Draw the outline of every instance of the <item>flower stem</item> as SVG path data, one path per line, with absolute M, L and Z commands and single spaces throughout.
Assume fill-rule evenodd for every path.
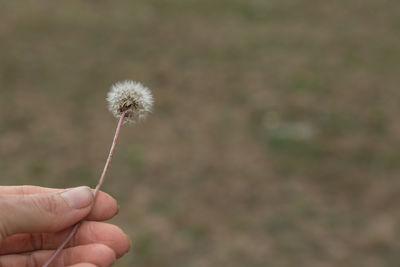
M 105 165 L 102 173 L 94 192 L 94 199 L 95 199 L 101 187 L 104 182 L 106 175 L 108 172 L 116 147 L 122 126 L 123 123 L 126 116 L 126 112 L 123 112 L 120 117 L 114 137 L 112 145 Z M 64 248 L 73 237 L 77 231 L 80 225 L 82 224 L 83 220 L 75 224 L 75 225 L 67 237 L 63 242 L 57 249 L 53 254 L 42 267 L 48 267 L 54 260 Z
M 121 128 L 124 120 L 126 116 L 126 111 L 122 113 L 118 124 L 110 151 L 102 174 L 96 187 L 94 193 L 94 197 L 96 197 L 98 192 L 100 189 L 105 179 L 105 177 L 109 169 L 115 150 L 118 140 L 120 133 Z

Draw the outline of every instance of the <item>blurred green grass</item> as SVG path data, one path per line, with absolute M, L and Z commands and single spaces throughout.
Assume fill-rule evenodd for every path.
M 400 233 L 399 131 L 400 37 L 399 2 L 392 0 L 354 0 L 350 1 L 282 0 L 221 1 L 169 0 L 59 2 L 39 1 L 0 1 L 0 184 L 33 184 L 55 187 L 70 187 L 83 184 L 94 186 L 104 163 L 116 122 L 106 109 L 105 96 L 110 84 L 121 79 L 139 80 L 154 89 L 156 104 L 154 112 L 144 124 L 124 128 L 112 169 L 104 188 L 120 201 L 121 211 L 115 221 L 132 237 L 134 249 L 115 266 L 191 266 L 319 266 L 399 266 Z

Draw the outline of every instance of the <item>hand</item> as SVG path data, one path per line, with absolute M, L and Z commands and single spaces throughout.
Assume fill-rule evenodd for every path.
M 130 241 L 120 228 L 111 224 L 100 222 L 115 217 L 118 210 L 117 201 L 105 193 L 100 191 L 94 203 L 93 191 L 86 187 L 80 187 L 72 189 L 53 189 L 30 186 L 18 186 L 14 187 L 0 186 L 0 266 L 9 267 L 32 266 L 42 266 L 55 250 L 65 239 L 75 224 L 85 218 L 82 224 L 67 248 L 57 257 L 52 266 L 62 267 L 66 266 L 73 267 L 105 267 L 110 265 L 130 249 Z

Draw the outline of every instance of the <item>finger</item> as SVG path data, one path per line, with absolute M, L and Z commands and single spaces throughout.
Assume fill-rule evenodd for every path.
M 118 227 L 114 225 L 105 223 L 84 221 L 70 243 L 67 247 L 86 245 L 96 243 L 103 244 L 113 249 L 118 258 L 122 256 L 129 251 L 131 245 L 128 236 Z M 0 255 L 10 254 L 14 254 L 39 250 L 50 250 L 58 248 L 59 244 L 63 242 L 72 229 L 69 229 L 60 233 L 48 234 L 19 234 L 6 238 L 0 245 Z
M 97 196 L 94 204 L 92 210 L 86 219 L 91 220 L 99 221 L 108 220 L 115 216 L 118 211 L 118 205 L 116 200 L 108 194 L 100 191 Z M 67 189 L 59 189 L 49 188 L 34 186 L 0 186 L 0 195 L 23 195 L 23 196 L 35 194 L 52 193 L 56 193 L 65 191 Z M 95 191 L 92 189 L 93 193 Z
M 48 193 L 28 195 L 21 196 L 17 195 L 0 195 L 0 238 L 4 238 L 13 234 L 20 233 L 43 232 L 56 232 L 69 227 L 86 217 L 90 211 L 93 203 L 93 195 L 91 190 L 87 187 L 80 187 L 56 193 Z
M 96 196 L 94 204 L 92 209 L 88 216 L 84 219 L 91 221 L 101 221 L 108 220 L 112 218 L 117 214 L 119 209 L 117 201 L 111 196 L 109 194 L 99 191 L 98 195 Z
M 96 267 L 98 266 L 90 263 L 79 263 L 81 264 L 76 264 L 68 266 L 69 267 Z
M 43 187 L 28 185 L 24 185 L 22 186 L 0 186 L 0 194 L 7 194 L 26 195 L 32 194 L 47 193 L 60 192 L 66 190 L 64 189 L 59 189 Z
M 115 252 L 110 248 L 101 244 L 90 244 L 66 249 L 58 256 L 50 266 L 51 267 L 55 267 L 68 266 L 76 264 L 89 263 L 96 266 L 103 267 L 107 267 L 114 263 L 115 259 Z M 54 251 L 36 251 L 36 252 L 25 254 L 16 254 L 0 256 L 0 266 L 14 267 L 29 266 L 41 266 L 50 258 Z

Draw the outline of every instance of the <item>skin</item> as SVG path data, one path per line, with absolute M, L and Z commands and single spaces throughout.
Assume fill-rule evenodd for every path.
M 110 219 L 118 213 L 118 206 L 116 200 L 104 192 L 99 192 L 94 202 L 92 191 L 88 190 L 87 207 L 73 208 L 62 198 L 62 193 L 72 189 L 54 189 L 31 186 L 20 186 L 14 187 L 0 186 L 0 266 L 15 267 L 25 266 L 30 267 L 42 266 L 68 234 L 72 227 L 81 220 L 85 219 L 75 236 L 51 266 L 64 267 L 104 267 L 111 266 L 117 258 L 122 257 L 130 248 L 130 241 L 126 234 L 117 226 L 103 222 Z

